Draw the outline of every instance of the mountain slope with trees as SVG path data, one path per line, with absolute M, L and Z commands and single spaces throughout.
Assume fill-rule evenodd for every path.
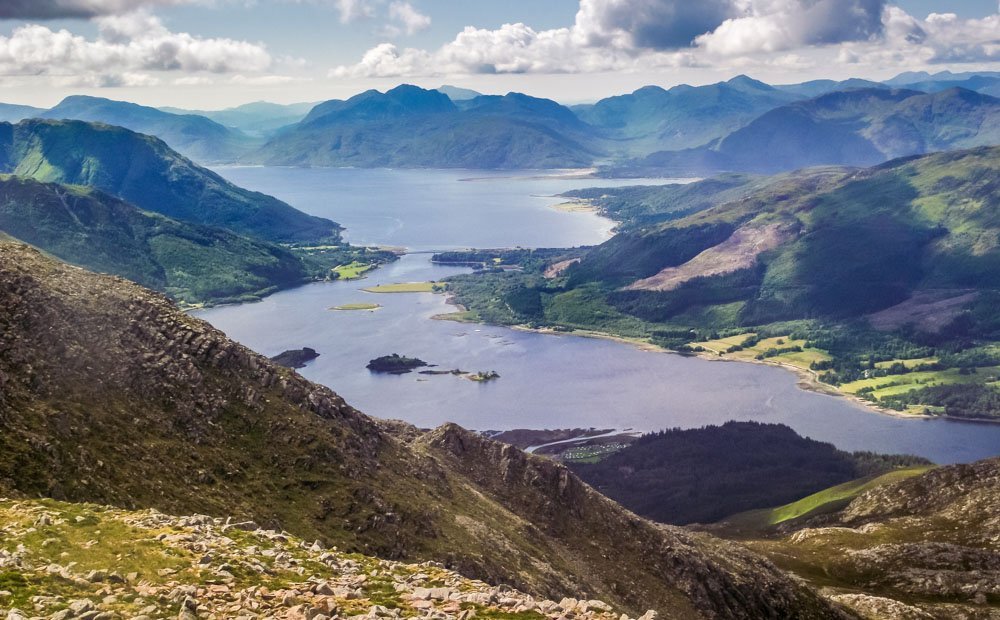
M 224 229 L 185 223 L 157 214 L 140 210 L 126 202 L 91 188 L 39 182 L 32 179 L 0 175 L 0 230 L 64 260 L 96 271 L 115 274 L 160 291 L 185 304 L 220 303 L 253 299 L 278 289 L 298 285 L 329 274 L 329 266 L 309 260 L 281 246 L 237 235 Z
M 925 460 L 913 457 L 876 455 L 869 453 L 850 454 L 836 449 L 833 445 L 801 437 L 787 426 L 749 422 L 729 422 L 722 425 L 687 430 L 675 429 L 645 435 L 622 449 L 594 463 L 574 463 L 571 467 L 584 481 L 636 513 L 660 522 L 682 524 L 695 522 L 709 523 L 738 512 L 787 503 L 831 486 L 904 466 L 929 465 Z
M 27 120 L 13 125 L 0 122 L 0 172 L 29 177 L 42 181 L 95 187 L 132 203 L 140 208 L 188 222 L 221 227 L 269 241 L 292 243 L 335 242 L 339 240 L 340 226 L 330 220 L 308 215 L 273 197 L 240 188 L 175 152 L 159 139 L 118 127 L 75 121 Z

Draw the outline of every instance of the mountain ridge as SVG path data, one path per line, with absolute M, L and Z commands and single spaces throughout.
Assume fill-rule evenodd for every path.
M 103 123 L 123 127 L 139 133 L 157 136 L 175 150 L 195 160 L 210 162 L 236 162 L 255 146 L 255 141 L 241 132 L 226 127 L 202 115 L 169 113 L 158 109 L 133 103 L 83 95 L 73 95 L 65 98 L 53 108 L 40 113 L 37 117 L 58 120 L 74 120 Z
M 841 613 L 740 547 L 700 535 L 654 526 L 603 498 L 560 466 L 449 425 L 427 434 L 402 423 L 376 421 L 356 411 L 330 390 L 315 385 L 232 342 L 205 323 L 177 311 L 166 299 L 119 279 L 93 275 L 46 258 L 20 244 L 0 245 L 0 352 L 0 443 L 0 486 L 11 492 L 176 511 L 243 516 L 344 547 L 384 557 L 437 559 L 471 576 L 505 582 L 532 593 L 580 591 L 636 611 L 653 607 L 669 618 L 732 618 L 775 614 L 791 618 L 838 618 Z

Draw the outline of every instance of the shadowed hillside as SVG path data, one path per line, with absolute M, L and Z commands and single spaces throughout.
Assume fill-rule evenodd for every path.
M 19 244 L 0 245 L 0 487 L 7 493 L 103 502 L 126 507 L 154 507 L 172 512 L 232 515 L 354 550 L 394 558 L 439 560 L 467 575 L 511 584 L 535 594 L 585 592 L 634 612 L 653 607 L 669 618 L 836 618 L 839 612 L 750 553 L 714 538 L 650 524 L 599 495 L 561 466 L 448 425 L 427 433 L 403 424 L 376 421 L 351 408 L 335 394 L 241 347 L 203 322 L 179 312 L 163 298 L 124 281 L 68 267 Z

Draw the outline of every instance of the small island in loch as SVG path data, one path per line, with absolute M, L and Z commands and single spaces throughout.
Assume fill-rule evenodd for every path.
M 419 359 L 402 356 L 394 352 L 393 354 L 379 357 L 370 361 L 366 366 L 370 371 L 375 372 L 394 374 L 403 374 L 408 373 L 417 368 L 429 366 L 427 362 Z
M 374 311 L 383 307 L 379 304 L 367 303 L 350 303 L 331 307 L 330 310 L 337 311 Z
M 309 347 L 304 347 L 300 349 L 287 350 L 277 355 L 270 358 L 273 362 L 285 367 L 297 369 L 302 368 L 309 362 L 319 357 L 320 354 L 315 350 Z
M 487 382 L 495 380 L 500 378 L 500 374 L 492 370 L 484 372 L 482 371 L 472 374 L 468 374 L 467 377 L 469 379 L 476 382 Z

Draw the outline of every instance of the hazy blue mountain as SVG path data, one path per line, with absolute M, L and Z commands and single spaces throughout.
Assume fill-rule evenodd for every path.
M 834 92 L 811 100 L 796 102 L 770 111 L 710 147 L 652 154 L 641 165 L 676 171 L 699 171 L 722 170 L 770 172 L 820 165 L 874 165 L 894 158 L 943 150 L 1000 144 L 1000 99 L 957 88 L 931 94 L 907 90 L 868 89 Z
M 61 121 L 32 119 L 15 124 L 0 123 L 0 171 L 34 178 L 41 181 L 96 187 L 130 202 L 138 207 L 184 221 L 227 228 L 235 232 L 273 241 L 290 242 L 336 241 L 339 236 L 339 227 L 335 222 L 305 214 L 275 198 L 235 186 L 213 172 L 197 165 L 171 149 L 162 140 L 119 127 L 75 121 Z
M 994 77 L 979 75 L 974 75 L 970 77 L 952 80 L 934 79 L 906 84 L 903 88 L 928 92 L 938 92 L 954 88 L 962 88 L 993 96 L 1000 96 L 1000 77 Z
M 41 118 L 77 120 L 104 123 L 120 126 L 137 132 L 155 136 L 167 143 L 173 149 L 195 160 L 205 162 L 234 162 L 256 145 L 256 141 L 241 132 L 226 127 L 205 117 L 192 114 L 173 114 L 154 108 L 131 103 L 89 96 L 69 96 L 53 108 L 41 114 Z
M 442 85 L 435 90 L 448 96 L 453 101 L 460 101 L 472 99 L 483 95 L 482 94 L 474 90 L 448 85 Z
M 607 98 L 589 106 L 576 106 L 572 108 L 583 121 L 607 131 L 609 136 L 620 143 L 620 149 L 626 153 L 647 153 L 657 150 L 673 150 L 700 146 L 726 135 L 769 110 L 799 98 L 745 76 L 738 76 L 726 82 L 696 87 L 681 85 L 665 90 L 657 86 L 646 86 L 630 94 Z
M 833 92 L 845 90 L 874 88 L 879 89 L 887 89 L 891 87 L 881 83 L 857 78 L 840 81 L 821 79 L 797 84 L 779 85 L 774 88 L 806 98 L 812 98 Z
M 989 77 L 1000 78 L 1000 72 L 996 71 L 980 71 L 955 73 L 946 70 L 932 74 L 926 71 L 914 72 L 904 72 L 888 80 L 885 80 L 884 83 L 891 86 L 902 86 L 922 82 L 937 82 L 941 81 L 950 82 L 966 80 L 975 77 Z
M 433 90 L 426 90 L 412 85 L 401 85 L 384 93 L 374 90 L 369 90 L 354 96 L 347 100 L 333 100 L 317 104 L 302 121 L 300 126 L 317 125 L 327 126 L 339 123 L 359 121 L 390 121 L 403 117 L 424 116 L 456 112 L 458 109 L 448 96 Z
M 312 102 L 289 104 L 279 104 L 263 101 L 258 101 L 226 109 L 213 111 L 201 110 L 186 110 L 178 108 L 164 107 L 159 109 L 174 114 L 192 114 L 202 116 L 227 127 L 237 129 L 251 136 L 265 136 L 282 127 L 296 123 L 302 120 L 317 103 Z
M 0 122 L 18 122 L 24 119 L 29 118 L 37 117 L 45 111 L 45 109 L 30 106 L 13 104 L 0 103 Z
M 548 168 L 588 166 L 601 153 L 591 138 L 591 130 L 566 108 L 554 102 L 512 93 L 505 96 L 482 96 L 463 103 L 461 108 L 439 91 L 404 85 L 383 93 L 371 89 L 347 100 L 333 100 L 319 104 L 298 124 L 281 132 L 256 153 L 255 159 L 266 164 L 299 165 L 496 168 Z
M 511 92 L 504 96 L 492 95 L 483 95 L 462 103 L 462 107 L 469 115 L 486 117 L 490 116 L 503 117 L 531 123 L 545 123 L 550 127 L 589 133 L 593 130 L 567 107 L 548 99 L 538 98 L 519 93 Z

